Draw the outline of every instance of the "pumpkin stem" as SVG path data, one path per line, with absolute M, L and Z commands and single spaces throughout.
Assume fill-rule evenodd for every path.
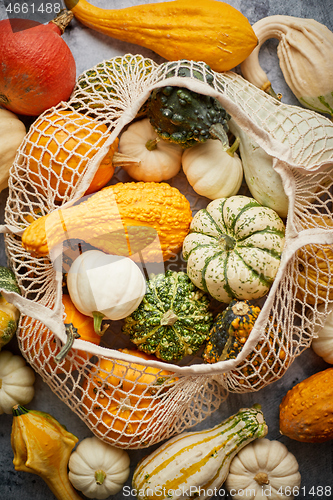
M 224 148 L 226 152 L 229 147 L 229 140 L 226 132 L 222 124 L 220 123 L 215 123 L 210 127 L 209 131 L 211 138 L 220 140 L 222 144 Z
M 254 478 L 255 481 L 260 485 L 265 485 L 269 484 L 269 481 L 267 473 L 263 472 L 259 472 Z
M 160 140 L 158 137 L 154 139 L 150 139 L 146 142 L 145 146 L 148 151 L 152 151 L 156 149 L 157 149 L 157 145 Z
M 232 158 L 234 155 L 234 154 L 238 148 L 240 143 L 240 141 L 239 137 L 236 137 L 235 141 L 233 143 L 226 151 L 226 153 L 228 153 Z
M 62 34 L 64 33 L 65 29 L 74 17 L 74 14 L 66 9 L 62 9 L 53 20 L 49 22 L 52 23 L 56 25 Z
M 96 484 L 101 485 L 103 484 L 106 477 L 106 473 L 102 470 L 98 470 L 96 471 L 95 472 L 95 478 Z
M 178 320 L 178 316 L 170 309 L 164 313 L 161 319 L 160 324 L 164 326 L 171 326 Z
M 69 324 L 65 324 L 67 339 L 66 343 L 64 345 L 58 354 L 55 356 L 54 360 L 57 364 L 58 363 L 62 362 L 72 347 L 73 343 L 75 339 L 80 338 L 77 328 L 76 329 L 72 323 Z
M 23 415 L 29 412 L 26 408 L 18 404 L 17 404 L 13 406 L 12 410 L 13 416 L 18 416 Z
M 109 326 L 109 324 L 105 324 L 103 328 L 101 328 L 101 326 L 103 319 L 105 316 L 105 315 L 97 311 L 95 311 L 91 314 L 93 314 L 94 326 L 95 333 L 101 336 L 103 335 Z
M 234 249 L 235 245 L 235 239 L 230 236 L 226 234 L 222 234 L 219 240 L 219 241 L 222 245 L 226 251 L 228 251 Z
M 250 308 L 249 304 L 243 301 L 239 301 L 234 304 L 231 309 L 232 309 L 232 312 L 236 315 L 245 315 L 249 312 Z
M 274 90 L 272 88 L 270 84 L 267 88 L 263 89 L 265 92 L 279 101 L 281 100 L 282 96 L 282 94 L 280 93 L 276 94 Z

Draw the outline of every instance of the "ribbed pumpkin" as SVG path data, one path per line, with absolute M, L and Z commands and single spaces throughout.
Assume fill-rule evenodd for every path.
M 74 186 L 79 182 L 81 175 L 84 171 L 89 160 L 94 157 L 105 142 L 108 136 L 107 126 L 81 114 L 68 110 L 56 110 L 48 113 L 37 119 L 28 135 L 25 151 L 30 157 L 27 163 L 27 170 L 28 176 L 41 193 L 47 194 L 51 189 L 55 191 L 55 200 L 61 200 L 66 194 L 70 194 Z M 112 177 L 114 172 L 112 161 L 113 155 L 118 146 L 118 139 L 116 139 L 103 159 L 85 194 L 90 194 L 105 186 Z
M 70 371 L 78 366 L 83 365 L 90 357 L 89 353 L 80 350 L 72 357 L 64 357 L 67 352 L 52 332 L 41 323 L 29 317 L 24 317 L 19 337 L 21 343 L 24 350 L 31 351 L 31 344 L 33 344 L 33 350 L 35 354 L 33 363 L 39 368 L 43 366 L 49 372 L 54 371 L 57 373 L 62 373 Z M 74 334 L 76 329 L 80 339 L 99 345 L 101 337 L 95 333 L 94 328 L 93 319 L 80 313 L 74 306 L 69 296 L 64 294 L 62 300 L 64 306 L 65 318 L 64 323 L 72 328 L 68 330 L 69 334 L 69 340 L 73 340 L 78 337 Z M 55 361 L 55 357 L 61 355 L 63 359 L 59 364 Z
M 179 190 L 166 183 L 144 182 L 120 183 L 107 187 L 91 196 L 81 203 L 70 207 L 62 212 L 60 217 L 58 211 L 37 219 L 25 231 L 22 237 L 22 244 L 30 252 L 39 255 L 48 255 L 49 248 L 56 244 L 69 238 L 82 240 L 107 253 L 117 255 L 132 255 L 136 258 L 148 262 L 157 262 L 168 259 L 180 251 L 183 241 L 189 230 L 192 215 L 189 201 Z M 66 220 L 66 230 L 64 231 L 63 220 Z
M 215 318 L 203 355 L 204 360 L 209 363 L 236 358 L 245 345 L 261 309 L 247 301 L 241 301 L 233 300 L 224 311 Z M 273 332 L 265 334 L 243 362 L 238 365 L 236 370 L 231 372 L 230 391 L 239 390 L 238 386 L 259 389 L 268 382 L 272 382 L 281 376 L 285 372 L 288 353 L 285 341 L 282 337 L 282 331 L 276 338 Z
M 190 228 L 190 234 L 185 238 L 183 246 L 183 255 L 187 263 L 187 271 L 190 278 L 197 287 L 209 293 L 216 299 L 222 302 L 228 303 L 234 298 L 249 300 L 261 298 L 267 293 L 277 273 L 284 244 L 285 227 L 283 222 L 276 212 L 269 208 L 261 206 L 255 199 L 244 196 L 236 195 L 229 198 L 222 198 L 212 201 L 205 209 L 199 210 L 193 219 Z

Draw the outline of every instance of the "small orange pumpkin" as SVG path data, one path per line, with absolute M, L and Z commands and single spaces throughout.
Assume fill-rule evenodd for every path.
M 29 352 L 32 364 L 39 368 L 45 367 L 48 373 L 55 371 L 57 374 L 71 371 L 78 365 L 83 365 L 90 357 L 89 353 L 78 350 L 74 358 L 66 357 L 63 361 L 58 364 L 54 358 L 59 355 L 62 349 L 61 344 L 55 336 L 44 324 L 27 316 L 23 319 L 22 328 L 20 334 L 20 341 L 25 352 Z M 64 306 L 64 310 L 66 315 L 65 324 L 72 324 L 77 330 L 81 340 L 91 342 L 97 345 L 100 343 L 101 337 L 95 333 L 92 318 L 82 314 L 76 309 L 68 295 L 63 295 L 62 301 Z
M 110 443 L 115 443 L 120 447 L 133 448 L 147 445 L 147 434 L 150 438 L 161 429 L 157 423 L 157 414 L 163 413 L 163 404 L 157 396 L 153 397 L 157 392 L 161 384 L 165 383 L 169 386 L 178 379 L 173 377 L 171 372 L 152 367 L 148 367 L 138 363 L 132 363 L 120 360 L 115 361 L 101 358 L 99 368 L 95 367 L 91 370 L 95 373 L 90 379 L 85 379 L 82 387 L 85 394 L 82 400 L 84 412 L 99 436 Z M 144 360 L 153 360 L 157 358 L 135 350 L 121 349 L 120 351 L 136 356 Z
M 31 133 L 27 136 L 28 140 L 25 151 L 30 157 L 27 163 L 27 171 L 30 179 L 41 193 L 47 193 L 51 188 L 56 191 L 55 199 L 59 201 L 77 184 L 89 160 L 94 157 L 105 142 L 108 136 L 107 126 L 79 113 L 67 110 L 57 110 L 44 115 L 35 121 Z M 114 172 L 112 157 L 118 146 L 118 137 L 110 147 L 107 154 L 103 159 L 90 185 L 85 194 L 90 194 L 97 191 L 106 185 L 112 177 Z

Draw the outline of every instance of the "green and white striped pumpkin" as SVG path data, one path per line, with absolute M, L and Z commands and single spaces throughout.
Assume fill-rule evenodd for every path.
M 228 474 L 230 465 L 233 458 L 243 447 L 257 438 L 264 437 L 267 433 L 267 426 L 259 406 L 241 409 L 238 413 L 230 417 L 213 428 L 201 431 L 184 433 L 169 440 L 141 461 L 137 466 L 134 472 L 132 485 L 136 492 L 138 500 L 160 500 L 171 499 L 176 500 L 190 497 L 205 500 L 211 497 L 214 493 L 224 482 Z
M 187 263 L 187 273 L 193 283 L 219 301 L 228 303 L 234 298 L 242 300 L 249 300 L 261 298 L 267 293 L 276 275 L 279 265 L 285 239 L 285 226 L 282 220 L 275 211 L 270 208 L 261 206 L 255 199 L 241 195 L 236 195 L 231 197 L 214 200 L 204 209 L 197 212 L 192 221 L 190 228 L 190 232 L 186 237 L 183 244 L 183 255 Z

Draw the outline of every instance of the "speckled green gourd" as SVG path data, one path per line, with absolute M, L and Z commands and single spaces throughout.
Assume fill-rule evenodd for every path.
M 204 360 L 209 363 L 213 363 L 224 360 L 236 358 L 242 349 L 249 335 L 260 312 L 260 307 L 251 304 L 249 301 L 241 301 L 233 300 L 224 311 L 218 314 L 214 321 L 203 355 Z
M 213 322 L 213 317 L 209 309 L 210 302 L 206 294 L 193 285 L 186 273 L 167 270 L 165 274 L 151 275 L 147 283 L 147 292 L 139 307 L 129 316 L 124 320 L 123 333 L 130 335 L 130 340 L 136 345 L 138 349 L 148 354 L 153 354 L 164 361 L 171 362 L 181 360 L 184 356 L 195 354 L 206 340 Z
M 190 147 L 198 143 L 203 142 L 211 138 L 217 138 L 227 144 L 227 135 L 228 127 L 227 120 L 231 118 L 226 111 L 215 98 L 194 92 L 186 88 L 174 86 L 166 86 L 166 87 L 154 89 L 151 94 L 149 102 L 147 115 L 156 132 L 162 139 L 179 144 L 185 148 Z
M 16 332 L 20 314 L 18 309 L 14 305 L 10 303 L 0 294 L 0 349 L 10 341 Z M 16 280 L 14 273 L 7 267 L 0 266 L 0 289 L 12 292 L 21 293 Z

